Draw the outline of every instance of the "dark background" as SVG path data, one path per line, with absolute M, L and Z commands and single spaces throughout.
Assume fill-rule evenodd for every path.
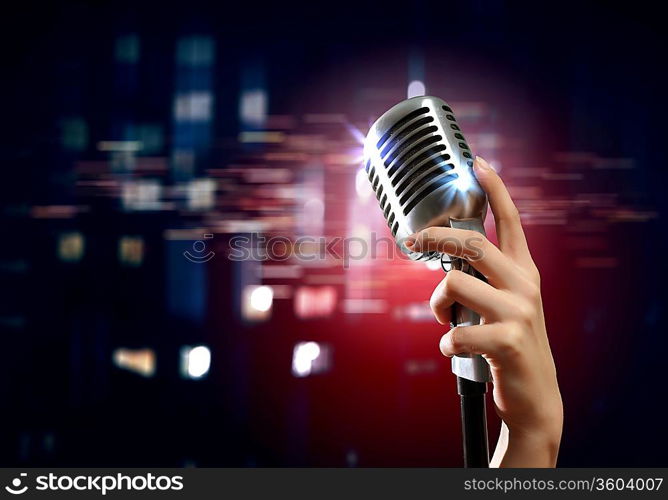
M 111 164 L 98 142 L 128 140 L 127 123 L 159 123 L 163 140 L 149 156 L 164 159 L 160 182 L 167 187 L 257 158 L 264 146 L 247 147 L 234 141 L 244 127 L 237 114 L 239 95 L 248 81 L 267 90 L 269 114 L 300 117 L 308 113 L 343 113 L 360 128 L 404 96 L 412 54 L 419 53 L 427 88 L 446 99 L 495 103 L 494 127 L 505 137 L 524 140 L 503 162 L 520 204 L 537 180 L 521 176 L 519 168 L 549 167 L 551 173 L 576 173 L 577 182 L 556 182 L 543 190 L 553 199 L 573 199 L 561 224 L 527 224 L 527 234 L 543 277 L 546 314 L 564 397 L 566 418 L 560 466 L 665 466 L 665 307 L 666 196 L 665 29 L 659 9 L 637 3 L 614 7 L 608 2 L 574 3 L 454 2 L 356 5 L 317 3 L 306 6 L 179 3 L 87 2 L 12 5 L 2 16 L 2 122 L 0 314 L 2 427 L 0 433 L 0 461 L 3 465 L 174 466 L 459 466 L 460 456 L 457 398 L 449 368 L 435 350 L 441 330 L 434 324 L 407 325 L 386 316 L 336 313 L 327 318 L 307 321 L 295 317 L 290 300 L 275 301 L 271 321 L 250 325 L 239 316 L 242 266 L 219 257 L 197 270 L 177 256 L 191 244 L 164 240 L 165 230 L 206 226 L 212 214 L 171 209 L 127 211 L 114 195 L 82 187 L 82 161 Z M 173 120 L 173 96 L 188 80 L 210 86 L 215 96 L 212 119 L 206 127 L 183 129 Z M 335 354 L 329 373 L 300 379 L 290 374 L 290 361 L 295 341 L 313 339 L 331 344 Z M 175 53 L 179 38 L 202 35 L 215 46 L 214 62 L 206 72 L 180 73 Z M 155 376 L 147 378 L 116 368 L 111 361 L 114 348 L 154 348 L 158 362 Z M 201 381 L 179 377 L 179 348 L 197 344 L 211 347 L 211 372 Z M 349 190 L 335 195 L 347 173 L 327 171 L 326 221 L 344 224 Z M 117 262 L 117 239 L 123 234 L 142 235 L 146 250 L 142 266 L 129 268 Z M 61 261 L 56 250 L 59 235 L 70 230 L 86 235 L 85 254 L 77 263 Z M 114 59 L 119 35 L 135 34 L 141 42 L 140 61 L 125 66 Z M 86 121 L 85 139 L 76 147 L 63 147 L 63 123 L 74 116 Z M 86 206 L 74 217 L 36 217 L 35 206 Z M 174 150 L 185 144 L 195 152 L 195 167 L 185 173 L 174 166 Z M 412 359 L 435 360 L 438 370 L 412 377 L 403 367 Z M 136 175 L 111 165 L 102 179 L 117 181 Z M 325 129 L 319 135 L 344 143 L 345 130 Z M 614 158 L 633 168 L 609 169 L 600 159 Z M 376 101 L 360 90 L 372 88 L 390 92 Z M 410 293 L 428 298 L 431 287 L 415 287 Z M 216 249 L 223 249 L 226 239 L 216 235 Z

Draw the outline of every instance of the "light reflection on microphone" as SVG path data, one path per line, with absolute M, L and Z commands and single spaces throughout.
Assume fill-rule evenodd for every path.
M 473 188 L 475 184 L 475 181 L 471 173 L 470 169 L 466 166 L 462 165 L 455 166 L 455 170 L 457 177 L 451 181 L 453 185 L 458 191 L 462 192 L 466 192 Z

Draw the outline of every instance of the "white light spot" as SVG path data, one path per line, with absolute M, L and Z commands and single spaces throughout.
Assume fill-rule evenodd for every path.
M 308 342 L 303 342 L 296 345 L 293 351 L 293 360 L 292 369 L 295 376 L 302 377 L 308 376 L 311 373 L 313 362 L 320 356 L 321 350 L 318 343 L 312 341 Z
M 198 379 L 207 374 L 210 368 L 211 360 L 211 353 L 208 347 L 202 346 L 192 347 L 194 348 L 186 347 L 182 348 L 182 372 L 187 378 Z
M 246 90 L 242 93 L 239 106 L 239 112 L 242 123 L 255 127 L 260 127 L 265 123 L 267 114 L 267 92 L 261 89 Z
M 425 86 L 423 82 L 418 80 L 414 80 L 409 83 L 407 90 L 407 97 L 410 98 L 414 97 L 423 96 L 426 94 L 426 90 Z
M 133 180 L 129 180 L 123 183 L 121 197 L 123 208 L 129 211 L 138 210 L 156 210 L 160 208 L 160 200 L 162 191 L 162 187 L 159 181 L 151 179 L 137 179 Z
M 217 185 L 215 180 L 207 178 L 200 178 L 191 180 L 187 187 L 187 198 L 188 208 L 194 210 L 205 210 L 212 209 L 215 205 L 215 197 Z
M 271 309 L 273 301 L 273 291 L 271 287 L 267 286 L 259 286 L 252 291 L 250 297 L 250 303 L 251 307 L 261 312 L 265 312 Z

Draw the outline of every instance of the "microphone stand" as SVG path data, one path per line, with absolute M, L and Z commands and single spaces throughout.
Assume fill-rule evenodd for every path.
M 463 442 L 464 464 L 465 468 L 489 468 L 489 454 L 486 409 L 487 382 L 491 380 L 489 368 L 485 359 L 479 355 L 461 355 L 452 357 L 452 370 L 457 376 L 457 389 L 460 396 L 461 421 Z M 452 307 L 452 327 L 480 324 L 480 318 L 478 314 L 455 303 Z M 450 219 L 451 227 L 464 229 L 475 230 L 485 235 L 481 219 Z M 475 270 L 466 260 L 459 258 L 451 258 L 452 268 L 485 280 L 484 276 Z
M 474 382 L 457 376 L 457 386 L 460 397 L 464 458 L 464 467 L 469 468 L 489 468 L 489 458 L 485 396 L 487 389 L 487 383 Z
M 489 455 L 486 410 L 486 403 L 487 383 L 470 380 L 461 376 L 457 376 L 457 390 L 460 397 L 460 403 L 464 461 L 464 468 L 489 468 Z M 453 304 L 453 327 L 457 325 L 458 310 L 464 309 L 457 304 Z
M 486 410 L 486 403 L 487 383 L 470 380 L 457 375 L 457 390 L 460 397 L 461 423 L 462 427 L 464 467 L 469 468 L 489 468 L 489 455 Z M 453 326 L 457 326 L 456 319 L 456 309 L 461 309 L 456 303 L 453 307 Z

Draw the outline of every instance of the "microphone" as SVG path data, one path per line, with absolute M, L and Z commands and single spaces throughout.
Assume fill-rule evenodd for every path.
M 368 176 L 392 233 L 400 248 L 412 260 L 425 261 L 443 258 L 439 252 L 413 252 L 402 243 L 409 236 L 429 226 L 445 226 L 473 230 L 485 235 L 483 223 L 487 210 L 487 198 L 472 172 L 473 156 L 451 108 L 441 99 L 434 97 L 415 97 L 397 104 L 381 116 L 370 128 L 364 147 L 364 163 Z M 478 356 L 453 356 L 452 371 L 458 376 L 475 382 L 487 382 L 491 380 L 488 366 L 483 357 Z M 464 326 L 480 323 L 477 313 L 457 306 L 453 316 L 457 325 Z M 468 263 L 461 259 L 452 259 L 452 266 L 481 278 Z
M 407 237 L 430 226 L 444 226 L 472 230 L 485 234 L 483 223 L 487 210 L 487 198 L 472 172 L 473 156 L 451 108 L 445 101 L 435 97 L 423 96 L 408 99 L 395 105 L 376 120 L 369 130 L 364 147 L 364 167 L 392 234 L 402 252 L 415 261 L 443 260 L 445 256 L 436 251 L 420 252 L 412 251 L 403 244 Z M 458 389 L 462 399 L 462 419 L 464 431 L 465 465 L 470 466 L 488 466 L 488 457 L 484 397 L 487 382 L 491 380 L 488 364 L 481 355 L 464 355 L 452 357 L 452 371 L 458 378 Z M 457 304 L 453 308 L 453 326 L 467 326 L 481 323 L 478 314 Z M 451 258 L 452 267 L 484 279 L 465 259 Z

